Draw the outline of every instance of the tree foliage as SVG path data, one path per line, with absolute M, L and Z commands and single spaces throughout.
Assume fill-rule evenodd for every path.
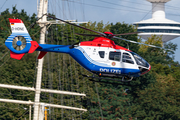
M 143 120 L 160 119 L 158 120 L 171 119 L 173 120 L 180 119 L 179 112 L 179 101 L 180 97 L 179 94 L 180 67 L 179 63 L 174 61 L 174 52 L 166 50 L 148 47 L 142 45 L 140 46 L 136 44 L 118 40 L 114 40 L 116 44 L 128 48 L 141 56 L 150 63 L 152 68 L 150 72 L 133 80 L 133 81 L 124 85 L 99 83 L 92 82 L 82 77 L 82 74 L 91 74 L 83 68 L 68 55 L 59 53 L 49 53 L 45 56 L 42 79 L 42 88 L 51 89 L 62 90 L 76 92 L 82 92 L 86 93 L 86 97 L 73 96 L 52 94 L 48 93 L 41 93 L 41 102 L 44 102 L 63 105 L 86 108 L 89 112 L 80 113 L 82 112 L 63 109 L 59 109 L 49 108 L 50 111 L 48 115 L 49 119 L 92 119 L 117 120 L 121 119 L 126 120 L 133 120 L 138 119 Z M 19 18 L 23 20 L 33 40 L 38 41 L 40 28 L 36 23 L 30 30 L 30 25 L 36 22 L 36 13 L 29 17 L 23 9 L 20 13 L 17 10 L 15 6 L 11 12 L 7 9 L 1 13 L 0 20 L 0 77 L 0 84 L 10 84 L 22 86 L 35 87 L 35 80 L 36 76 L 35 74 L 37 65 L 36 63 L 37 53 L 27 54 L 19 61 L 10 58 L 8 49 L 5 47 L 4 42 L 11 33 L 8 18 Z M 62 44 L 64 45 L 76 43 L 82 41 L 93 40 L 93 37 L 88 37 L 76 35 L 75 33 L 81 33 L 94 34 L 94 33 L 75 27 L 65 24 L 55 25 L 47 26 L 46 43 L 51 44 Z M 79 24 L 82 26 L 100 32 L 110 31 L 115 34 L 135 32 L 136 28 L 132 25 L 124 23 L 108 24 L 110 23 L 105 24 L 102 22 L 88 22 L 88 24 Z M 0 119 L 19 119 L 28 118 L 28 111 L 23 109 L 29 106 L 0 102 Z M 10 89 L 0 88 L 0 98 L 23 100 L 27 101 L 29 100 L 34 101 L 34 92 L 25 91 Z M 151 44 L 162 47 L 161 37 L 153 36 L 144 43 Z M 131 35 L 119 36 L 127 39 L 142 42 L 140 38 L 138 38 L 136 34 Z M 175 50 L 177 49 L 177 44 L 169 43 L 164 45 L 165 48 Z M 52 20 L 49 17 L 48 20 Z

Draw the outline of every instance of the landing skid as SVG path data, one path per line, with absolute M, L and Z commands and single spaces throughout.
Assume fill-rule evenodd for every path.
M 91 78 L 89 80 L 94 82 L 98 82 L 112 84 L 116 84 L 125 85 L 127 84 L 122 84 L 123 82 L 126 83 L 132 81 L 133 77 L 131 77 L 131 78 L 126 80 L 126 79 L 123 75 L 122 80 L 120 80 L 116 79 L 121 77 L 110 77 L 112 78 L 98 77 L 94 76 L 94 73 L 93 76 L 83 75 L 83 77 Z M 122 83 L 118 83 L 108 82 L 102 81 L 102 80 L 106 80 L 113 81 L 121 82 Z M 131 86 L 129 85 L 128 85 L 126 86 Z M 96 79 L 98 80 L 95 80 Z

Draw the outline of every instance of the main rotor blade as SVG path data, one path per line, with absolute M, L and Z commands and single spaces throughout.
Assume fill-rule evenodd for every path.
M 59 20 L 63 22 L 77 27 L 90 31 L 101 35 L 105 37 L 107 35 L 101 32 L 98 32 L 84 27 L 71 23 L 58 18 L 51 16 L 47 14 L 46 14 L 48 17 Z
M 115 36 L 126 35 L 135 34 L 142 33 L 140 32 L 131 32 L 133 33 L 128 33 L 116 34 L 112 35 Z
M 115 37 L 114 35 L 113 39 L 114 38 L 126 41 L 133 43 L 140 44 L 152 47 L 157 48 L 163 49 L 171 51 L 172 51 L 174 50 L 164 48 L 162 47 L 151 45 L 138 42 L 130 40 L 128 40 L 123 38 Z
M 76 33 L 74 34 L 85 36 L 89 36 L 98 37 L 102 37 L 102 35 L 99 35 L 87 34 Z

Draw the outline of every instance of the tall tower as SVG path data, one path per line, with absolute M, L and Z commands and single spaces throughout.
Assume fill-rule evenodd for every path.
M 142 37 L 142 38 L 147 40 L 149 38 L 147 37 L 151 37 L 152 34 L 154 34 L 158 36 L 161 36 L 162 34 L 162 40 L 164 43 L 173 39 L 180 36 L 180 23 L 178 22 L 173 21 L 165 18 L 165 3 L 171 1 L 169 0 L 146 0 L 152 3 L 152 18 L 147 20 L 143 20 L 139 22 L 135 22 L 134 25 L 136 25 L 138 28 L 138 32 L 144 32 L 142 33 L 137 34 Z

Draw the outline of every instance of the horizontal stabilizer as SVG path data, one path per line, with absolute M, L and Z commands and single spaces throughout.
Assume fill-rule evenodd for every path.
M 25 55 L 25 53 L 19 54 L 13 53 L 15 52 L 10 51 L 10 54 L 11 58 L 19 60 Z
M 38 59 L 39 59 L 43 58 L 46 54 L 48 52 L 41 51 L 38 57 Z
M 39 46 L 39 44 L 35 41 L 31 41 L 31 47 L 28 53 L 33 53 Z

